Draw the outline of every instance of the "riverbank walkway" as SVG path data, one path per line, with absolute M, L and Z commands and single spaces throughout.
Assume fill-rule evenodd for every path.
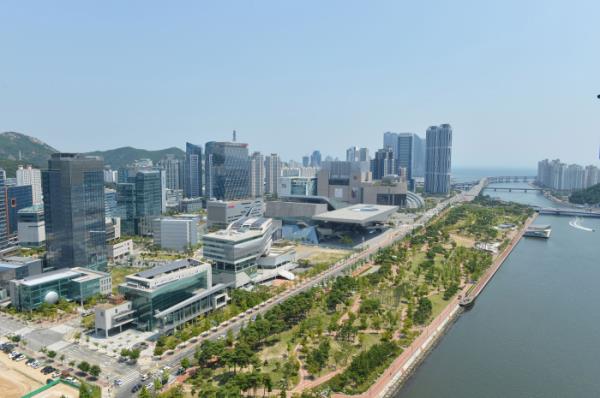
M 476 297 L 480 294 L 521 239 L 525 231 L 538 216 L 534 213 L 524 224 L 520 230 L 511 240 L 508 246 L 494 259 L 493 263 L 475 285 L 468 284 L 461 290 L 460 294 L 451 299 L 445 309 L 437 316 L 433 320 L 409 346 L 392 363 L 370 388 L 365 392 L 359 395 L 333 394 L 332 398 L 387 398 L 397 391 L 401 384 L 419 361 L 433 346 L 436 341 L 442 336 L 448 325 L 457 315 L 461 309 L 459 305 L 459 296 L 463 296 L 471 289 L 470 295 Z

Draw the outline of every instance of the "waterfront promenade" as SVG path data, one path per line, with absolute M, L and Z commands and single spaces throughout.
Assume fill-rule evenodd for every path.
M 524 224 L 511 240 L 509 244 L 494 260 L 492 264 L 475 285 L 466 284 L 461 290 L 460 294 L 451 299 L 445 309 L 434 318 L 430 324 L 423 329 L 421 333 L 386 370 L 367 391 L 359 395 L 334 394 L 332 398 L 389 398 L 400 388 L 402 384 L 427 353 L 434 347 L 436 342 L 441 338 L 449 325 L 462 310 L 459 305 L 459 297 L 470 291 L 470 295 L 476 297 L 480 294 L 521 239 L 525 230 L 536 218 L 538 214 L 533 214 Z

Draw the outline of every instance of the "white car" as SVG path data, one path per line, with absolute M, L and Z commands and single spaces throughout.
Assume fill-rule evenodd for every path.
M 115 385 L 117 386 L 121 386 L 123 384 L 123 380 L 121 379 L 116 379 L 114 382 Z

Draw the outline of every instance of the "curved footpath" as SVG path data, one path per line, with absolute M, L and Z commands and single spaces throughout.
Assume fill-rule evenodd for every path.
M 398 391 L 402 384 L 425 356 L 437 343 L 447 329 L 461 312 L 458 295 L 456 295 L 445 308 L 421 333 L 386 370 L 367 391 L 359 395 L 333 394 L 332 398 L 389 398 Z M 536 213 L 526 221 L 521 229 L 512 239 L 510 243 L 499 256 L 495 258 L 493 264 L 476 284 L 471 293 L 475 298 L 481 293 L 520 240 L 528 226 L 536 219 Z M 468 291 L 471 285 L 466 285 L 461 291 L 461 297 Z

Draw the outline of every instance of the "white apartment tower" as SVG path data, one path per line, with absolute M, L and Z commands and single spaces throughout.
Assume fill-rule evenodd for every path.
M 265 162 L 265 193 L 273 195 L 277 195 L 278 185 L 278 180 L 281 174 L 281 162 L 279 156 L 273 153 L 266 157 Z
M 36 169 L 29 165 L 25 167 L 20 165 L 16 172 L 17 186 L 32 185 L 32 197 L 34 205 L 43 203 L 42 200 L 41 173 L 40 169 Z

